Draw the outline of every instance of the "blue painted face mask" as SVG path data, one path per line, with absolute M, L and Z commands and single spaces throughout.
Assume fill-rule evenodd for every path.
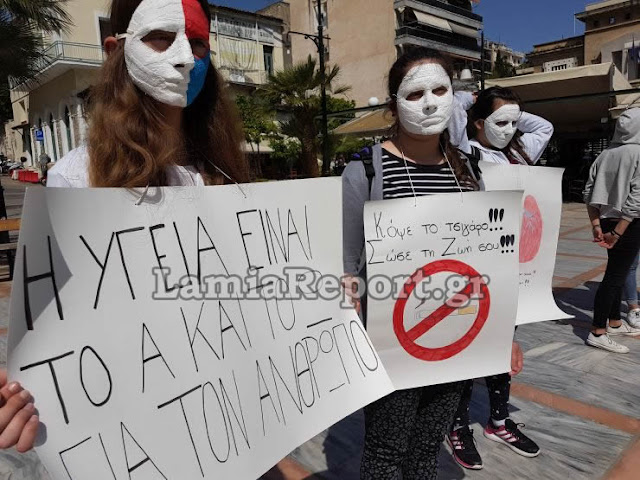
M 203 89 L 206 77 L 210 62 L 209 53 L 203 58 L 195 58 L 195 63 L 193 68 L 190 73 L 190 80 L 187 92 L 187 106 L 191 105 Z

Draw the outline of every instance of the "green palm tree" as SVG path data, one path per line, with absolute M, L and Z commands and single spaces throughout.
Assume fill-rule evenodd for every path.
M 319 139 L 319 127 L 317 119 L 321 112 L 321 102 L 319 94 L 323 81 L 321 72 L 316 68 L 317 62 L 310 55 L 305 63 L 301 63 L 270 76 L 269 82 L 264 86 L 261 93 L 268 102 L 275 108 L 288 114 L 289 119 L 281 123 L 281 134 L 296 138 L 300 141 L 302 150 L 301 157 L 301 174 L 306 177 L 317 177 L 319 173 L 318 163 Z M 325 81 L 327 92 L 337 95 L 347 92 L 351 87 L 333 85 L 339 74 L 340 70 L 338 66 L 334 65 L 326 72 Z
M 9 77 L 15 82 L 19 83 L 33 79 L 37 72 L 43 49 L 42 38 L 42 32 L 65 31 L 70 25 L 70 18 L 63 8 L 66 0 L 0 0 L 0 99 L 4 100 L 8 99 L 9 83 Z M 6 102 L 4 111 L 0 111 L 0 121 L 5 120 L 11 116 L 6 110 Z

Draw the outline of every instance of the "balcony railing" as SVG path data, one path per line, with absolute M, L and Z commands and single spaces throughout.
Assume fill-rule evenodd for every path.
M 476 14 L 471 11 L 450 4 L 444 0 L 415 0 L 416 2 L 421 3 L 445 10 L 455 14 L 459 15 L 481 22 L 483 20 L 482 16 Z
M 461 35 L 453 34 L 441 33 L 435 29 L 431 29 L 427 27 L 420 27 L 404 26 L 396 30 L 396 38 L 403 36 L 410 36 L 432 41 L 447 45 L 472 52 L 480 57 L 481 53 L 481 50 L 476 39 Z
M 258 25 L 257 30 L 255 24 L 233 20 L 229 20 L 224 18 L 219 18 L 217 22 L 212 22 L 212 32 L 232 37 L 253 40 L 258 40 L 267 43 L 273 43 L 274 39 L 274 33 L 272 29 L 264 25 Z
M 253 85 L 262 85 L 267 83 L 269 76 L 268 72 L 264 71 L 235 69 L 227 67 L 218 67 L 224 79 L 231 83 Z
M 38 70 L 41 71 L 59 61 L 70 61 L 93 65 L 100 65 L 103 61 L 103 50 L 101 46 L 97 45 L 84 44 L 60 41 L 56 41 L 48 46 L 44 51 L 42 56 L 37 64 Z

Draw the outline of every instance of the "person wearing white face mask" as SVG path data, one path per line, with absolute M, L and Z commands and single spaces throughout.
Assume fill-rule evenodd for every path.
M 59 161 L 49 173 L 48 187 L 136 187 L 174 185 L 199 185 L 224 183 L 222 172 L 239 182 L 248 180 L 248 166 L 241 151 L 242 131 L 235 109 L 225 93 L 223 81 L 211 62 L 209 40 L 210 10 L 206 0 L 113 0 L 111 8 L 111 26 L 115 35 L 106 39 L 104 45 L 107 56 L 99 80 L 90 90 L 88 142 Z
M 545 119 L 529 113 L 521 111 L 519 98 L 512 90 L 501 87 L 492 87 L 481 92 L 468 114 L 469 145 L 477 150 L 482 160 L 498 163 L 509 164 L 536 164 L 542 155 L 554 133 L 553 125 Z
M 499 87 L 492 87 L 480 93 L 471 108 L 467 127 L 470 139 L 467 144 L 465 136 L 461 135 L 461 147 L 466 146 L 469 154 L 481 160 L 504 164 L 529 165 L 537 163 L 552 137 L 554 129 L 551 123 L 539 117 L 521 111 L 518 96 L 510 89 Z M 538 445 L 521 431 L 520 425 L 511 420 L 509 413 L 509 405 L 511 377 L 517 375 L 522 368 L 522 361 L 508 373 L 494 375 L 485 378 L 490 402 L 490 417 L 483 431 L 485 437 L 504 445 L 520 455 L 527 457 L 537 457 L 541 451 Z M 447 438 L 455 461 L 464 468 L 478 470 L 483 468 L 483 461 L 477 449 L 472 430 L 469 427 L 469 412 L 474 383 L 471 379 L 465 383 L 461 400 L 452 426 Z M 464 117 L 458 105 L 454 118 L 457 120 L 456 131 L 463 130 Z M 522 360 L 522 351 L 515 341 L 513 351 L 519 352 L 517 356 Z
M 373 147 L 373 155 L 370 163 L 353 161 L 348 164 L 343 174 L 343 259 L 345 275 L 344 286 L 356 308 L 366 318 L 366 296 L 356 292 L 358 281 L 365 278 L 363 212 L 365 201 L 477 190 L 482 189 L 482 180 L 477 166 L 451 144 L 448 126 L 455 106 L 451 82 L 452 68 L 443 55 L 430 49 L 414 47 L 399 57 L 390 70 L 388 78 L 389 95 L 392 99 L 389 107 L 396 120 L 389 140 Z M 365 407 L 365 442 L 360 474 L 362 479 L 389 480 L 398 478 L 401 473 L 404 480 L 427 480 L 437 478 L 437 464 L 440 447 L 460 400 L 462 382 L 397 391 Z
M 48 173 L 47 187 L 95 187 L 196 186 L 224 183 L 223 174 L 239 182 L 248 180 L 248 165 L 241 151 L 243 136 L 237 116 L 225 94 L 223 81 L 210 62 L 209 41 L 210 10 L 206 0 L 112 0 L 110 24 L 118 35 L 106 39 L 104 45 L 107 57 L 100 75 L 90 94 L 88 143 L 72 151 L 58 162 Z M 0 370 L 0 445 L 4 448 L 14 447 L 22 453 L 32 447 L 39 428 L 39 420 L 31 394 L 18 383 L 7 381 L 5 370 Z

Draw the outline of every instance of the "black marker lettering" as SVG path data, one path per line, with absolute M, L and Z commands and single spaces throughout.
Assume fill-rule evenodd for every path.
M 232 373 L 236 391 L 237 407 L 240 417 L 234 407 L 224 385 L 221 378 L 219 379 L 219 383 L 221 394 L 227 417 L 229 420 L 231 434 L 236 452 L 238 455 L 238 450 L 231 416 L 229 412 L 231 412 L 239 428 L 248 448 L 251 449 L 250 445 L 243 411 L 238 389 L 235 373 L 232 370 Z
M 455 252 L 450 252 L 451 248 L 455 242 L 456 240 L 456 238 L 443 238 L 443 240 L 450 240 L 450 243 L 443 254 L 442 253 L 443 258 L 445 256 L 450 256 L 455 255 Z
M 93 309 L 97 309 L 98 303 L 102 285 L 104 278 L 109 257 L 115 236 L 115 233 L 112 233 L 111 236 L 105 257 L 104 262 L 100 262 L 95 253 L 91 248 L 88 243 L 82 235 L 79 237 L 85 246 L 89 251 L 91 255 L 98 265 L 101 271 L 96 293 Z
M 197 221 L 198 225 L 197 230 L 197 276 L 199 285 L 202 285 L 202 254 L 209 251 L 214 250 L 224 269 L 226 274 L 229 275 L 229 273 L 214 243 L 204 225 L 200 217 L 198 217 Z M 204 232 L 211 246 L 201 248 L 201 232 Z
M 166 476 L 162 473 L 155 463 L 132 435 L 122 421 L 121 424 L 121 432 L 123 447 L 125 458 L 125 463 L 127 470 L 129 478 L 131 480 L 131 473 L 144 465 L 148 462 L 150 462 L 156 470 L 166 480 L 168 480 Z M 125 440 L 125 432 L 130 440 L 134 442 L 140 452 L 144 454 L 144 458 L 133 465 L 130 465 L 129 460 L 129 456 L 127 450 L 127 443 Z
M 267 399 L 269 400 L 276 416 L 279 424 L 280 422 L 280 417 L 278 414 L 272 395 L 266 382 L 261 368 L 259 362 L 256 360 L 258 391 L 259 400 L 260 404 L 262 425 L 263 431 L 263 436 L 266 436 L 265 420 L 264 415 L 264 409 L 263 402 Z
M 103 360 L 91 346 L 85 346 L 81 351 L 79 362 L 80 378 L 81 384 L 86 395 L 88 400 L 96 407 L 100 407 L 104 405 L 109 401 L 112 391 L 113 385 L 111 376 L 109 370 Z M 83 361 L 84 355 L 86 351 L 90 351 L 99 362 L 102 366 L 106 374 L 109 385 L 108 393 L 107 393 L 105 398 L 101 401 L 94 401 L 89 394 L 86 387 L 84 380 L 84 365 Z M 95 377 L 95 373 L 90 376 Z
M 34 330 L 29 293 L 29 284 L 50 278 L 56 302 L 57 309 L 60 320 L 64 320 L 62 307 L 56 282 L 51 245 L 51 237 L 47 235 L 47 242 L 49 258 L 50 271 L 43 274 L 32 276 L 28 275 L 27 249 L 26 245 L 23 245 L 23 280 L 24 302 L 25 318 L 28 330 Z
M 258 210 L 249 210 L 238 212 L 236 214 L 237 221 L 244 249 L 245 255 L 249 269 L 254 270 L 259 270 L 265 267 L 263 265 L 259 266 L 254 266 L 250 258 L 246 242 L 245 237 L 253 235 L 253 233 L 246 231 L 242 229 L 241 219 L 241 215 L 245 215 L 258 212 Z M 267 251 L 268 249 L 268 243 L 267 245 Z
M 289 208 L 288 213 L 288 223 L 287 228 L 288 232 L 287 239 L 287 249 L 289 253 L 289 258 L 291 258 L 291 254 L 290 241 L 291 236 L 296 236 L 298 240 L 301 247 L 303 253 L 306 259 L 309 260 L 309 257 L 306 251 L 297 229 L 293 216 L 292 212 Z
M 158 251 L 156 239 L 154 232 L 157 230 L 164 229 L 166 225 L 162 224 L 158 224 L 150 227 L 149 226 L 149 230 L 152 242 L 154 253 L 160 270 L 164 272 L 164 266 L 161 261 L 167 256 L 165 255 L 160 255 Z M 172 291 L 179 287 L 177 284 L 169 288 L 168 281 L 168 274 L 163 274 L 164 286 L 167 293 Z
M 145 371 L 146 363 L 156 359 L 161 358 L 165 365 L 167 369 L 174 379 L 176 378 L 149 331 L 145 323 L 142 323 L 142 344 L 141 348 L 142 364 L 142 394 L 145 390 Z M 152 343 L 155 349 L 155 353 L 149 356 L 145 356 L 145 339 L 147 336 Z
M 204 309 L 205 302 L 203 302 L 201 306 L 193 336 L 191 336 L 187 323 L 185 314 L 183 309 L 181 307 L 180 309 L 183 319 L 187 335 L 195 366 L 197 372 L 199 371 L 197 362 L 193 346 L 195 341 L 196 335 L 199 333 L 201 337 L 209 347 L 218 360 L 221 358 L 215 350 L 209 341 L 203 333 L 199 328 L 200 321 L 202 317 L 203 307 Z
M 269 359 L 272 376 L 276 389 L 276 394 L 278 397 L 281 413 L 285 426 L 286 424 L 286 416 L 283 409 L 281 396 L 278 387 L 278 383 L 276 379 L 276 373 L 281 383 L 285 388 L 289 396 L 300 414 L 303 414 L 302 402 L 299 389 L 297 389 L 297 383 L 295 380 L 297 396 L 297 401 L 289 387 L 284 380 L 281 374 L 270 355 Z M 290 349 L 294 378 L 295 376 L 295 363 L 293 359 L 293 355 Z
M 58 356 L 54 357 L 31 364 L 26 366 L 20 367 L 20 371 L 25 371 L 34 367 L 46 364 L 48 364 L 58 399 L 59 400 L 63 415 L 66 424 L 69 424 L 69 421 L 65 403 L 64 402 L 60 389 L 54 366 L 54 362 L 62 359 L 73 354 L 75 351 L 70 351 Z
M 118 245 L 120 256 L 121 261 L 132 298 L 135 300 L 135 295 L 133 287 L 130 278 L 125 258 L 121 240 L 120 241 L 120 236 L 125 234 L 138 232 L 144 230 L 143 226 L 134 228 L 123 230 L 115 232 L 116 240 Z
M 383 261 L 379 261 L 375 262 L 373 260 L 375 253 L 375 247 L 374 243 L 376 242 L 380 242 L 383 240 L 367 240 L 368 245 L 371 247 L 371 254 L 369 258 L 368 263 L 370 265 L 375 265 L 384 263 Z
M 202 476 L 204 479 L 204 472 L 202 466 L 191 430 L 191 429 L 186 413 L 183 402 L 183 398 L 200 389 L 202 385 L 199 385 L 182 394 L 158 406 L 158 409 L 161 409 L 175 402 L 176 400 L 179 401 L 181 409 L 185 423 L 198 464 Z
M 225 414 L 222 403 L 219 396 L 212 383 L 208 382 L 202 386 L 202 389 L 203 417 L 204 417 L 205 427 L 211 451 L 214 456 L 219 463 L 224 463 L 229 459 L 231 445 L 229 435 L 229 427 L 226 415 Z M 224 424 L 226 434 L 227 448 L 226 457 L 221 458 L 215 450 L 212 442 L 208 419 L 207 412 L 205 395 L 208 387 L 212 391 L 216 398 L 221 416 Z

